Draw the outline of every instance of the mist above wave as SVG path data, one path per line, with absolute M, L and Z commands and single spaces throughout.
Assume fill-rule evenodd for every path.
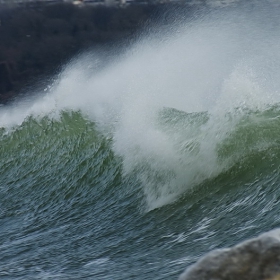
M 97 124 L 101 131 L 113 139 L 113 151 L 122 157 L 124 175 L 135 174 L 142 183 L 147 199 L 149 209 L 171 202 L 182 193 L 207 179 L 215 176 L 228 167 L 228 162 L 219 162 L 217 148 L 228 136 L 248 110 L 263 110 L 279 102 L 279 82 L 280 58 L 279 49 L 280 41 L 277 12 L 269 5 L 244 9 L 236 7 L 232 10 L 220 10 L 173 26 L 169 31 L 143 35 L 133 46 L 118 56 L 114 56 L 111 62 L 104 67 L 100 67 L 100 53 L 87 53 L 72 61 L 43 94 L 36 98 L 1 109 L 0 116 L 0 126 L 6 128 L 21 124 L 29 115 L 38 118 L 47 116 L 59 119 L 61 111 L 79 111 Z M 172 108 L 190 114 L 198 113 L 197 125 L 193 126 L 189 117 L 180 121 L 176 116 L 165 130 L 157 118 L 165 108 Z

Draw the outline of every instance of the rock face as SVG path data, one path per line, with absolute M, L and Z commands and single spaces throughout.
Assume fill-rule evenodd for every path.
M 13 84 L 12 86 L 12 81 L 9 67 L 8 63 L 4 61 L 5 62 L 0 62 L 0 94 L 5 93 L 11 90 L 12 90 Z
M 0 0 L 0 105 L 5 103 L 12 97 L 28 86 L 46 77 L 53 73 L 55 75 L 61 68 L 61 66 L 68 62 L 71 58 L 85 51 L 94 50 L 99 54 L 100 50 L 108 48 L 108 46 L 125 46 L 128 40 L 134 40 L 134 36 L 147 24 L 157 19 L 160 13 L 165 12 L 164 8 L 162 4 L 140 5 L 129 5 L 125 7 L 109 7 L 98 5 L 87 5 L 83 7 L 78 7 L 70 2 L 60 1 L 55 1 L 52 4 L 42 0 L 26 1 L 19 7 L 15 4 L 22 1 L 18 1 L 6 0 L 7 4 L 14 2 L 14 5 L 4 5 L 2 0 Z
M 259 236 L 259 237 L 251 239 L 231 248 L 215 250 L 207 254 L 196 263 L 188 268 L 179 278 L 179 280 L 280 280 L 280 229 L 275 229 Z

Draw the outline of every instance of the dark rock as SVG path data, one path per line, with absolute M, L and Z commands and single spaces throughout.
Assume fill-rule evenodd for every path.
M 251 239 L 231 248 L 215 250 L 207 254 L 196 263 L 188 268 L 179 278 L 179 280 L 280 280 L 280 229 L 276 229 L 263 234 L 256 238 Z
M 0 94 L 2 94 L 11 91 L 13 88 L 13 83 L 11 77 L 11 73 L 9 65 L 7 62 L 3 61 L 4 62 L 0 62 Z
M 2 5 L 0 0 L 0 105 L 6 103 L 17 95 L 27 92 L 30 85 L 42 80 L 51 75 L 55 75 L 68 60 L 85 51 L 94 50 L 105 50 L 108 46 L 116 48 L 127 45 L 129 40 L 134 41 L 133 36 L 148 24 L 148 20 L 156 19 L 159 12 L 163 9 L 162 5 L 142 5 L 122 7 L 89 6 L 81 7 L 77 7 L 70 3 L 63 2 L 50 5 L 41 1 L 32 1 L 33 5 L 24 5 L 20 7 L 11 5 L 11 7 Z

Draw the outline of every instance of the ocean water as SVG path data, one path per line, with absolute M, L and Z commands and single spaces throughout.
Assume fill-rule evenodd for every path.
M 177 22 L 161 31 L 143 34 L 126 50 L 114 55 L 93 51 L 72 59 L 47 88 L 15 103 L 0 109 L 0 279 L 177 279 L 184 269 L 210 250 L 229 246 L 279 226 L 280 165 L 280 51 L 279 6 L 273 1 L 254 2 L 245 5 L 235 4 L 229 9 L 222 8 Z

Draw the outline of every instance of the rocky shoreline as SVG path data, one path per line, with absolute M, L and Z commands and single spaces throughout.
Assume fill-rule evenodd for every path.
M 0 5 L 0 104 L 4 104 L 15 98 L 19 93 L 24 94 L 25 88 L 37 82 L 43 77 L 54 74 L 59 71 L 61 66 L 67 62 L 70 58 L 85 50 L 92 48 L 103 48 L 123 43 L 132 38 L 138 32 L 145 27 L 158 19 L 160 14 L 163 14 L 166 9 L 163 5 L 132 5 L 124 8 L 118 7 L 92 6 L 82 7 L 78 7 L 72 4 L 61 3 L 50 5 L 42 5 L 34 7 L 9 8 Z
M 280 280 L 280 229 L 275 229 L 259 236 L 248 240 L 237 245 L 231 248 L 215 250 L 207 254 L 196 263 L 188 268 L 179 278 L 179 280 Z

